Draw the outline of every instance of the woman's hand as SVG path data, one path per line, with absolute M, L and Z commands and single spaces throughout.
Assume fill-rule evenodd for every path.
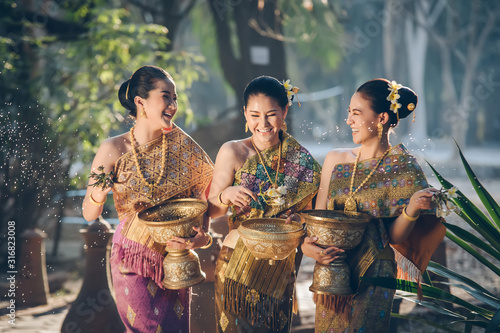
M 412 196 L 408 205 L 405 209 L 407 214 L 412 217 L 420 215 L 420 210 L 424 210 L 431 209 L 434 205 L 432 198 L 434 193 L 438 191 L 437 189 L 430 187 L 425 189 L 415 192 Z
M 199 248 L 204 246 L 208 244 L 209 238 L 206 234 L 203 228 L 197 227 L 192 228 L 198 233 L 193 237 L 187 238 L 177 237 L 173 237 L 171 240 L 167 241 L 167 247 L 178 250 L 193 249 Z
M 316 237 L 305 237 L 304 241 L 302 245 L 302 250 L 305 255 L 309 257 L 314 259 L 321 264 L 326 265 L 337 259 L 339 255 L 345 251 L 341 249 L 331 246 L 332 247 L 322 248 L 314 243 L 319 239 Z
M 287 217 L 285 224 L 289 224 L 293 221 L 300 222 L 301 220 L 300 216 L 297 214 L 293 213 Z
M 230 186 L 222 191 L 220 198 L 223 203 L 227 204 L 230 202 L 239 207 L 243 207 L 249 205 L 252 200 L 258 201 L 258 196 L 253 192 L 249 189 L 242 186 Z

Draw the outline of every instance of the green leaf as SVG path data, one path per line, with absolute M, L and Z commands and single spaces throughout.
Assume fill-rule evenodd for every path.
M 461 150 L 456 141 L 455 141 L 463 164 L 470 181 L 483 204 L 487 210 L 489 214 L 495 223 L 497 228 L 500 228 L 500 207 L 497 203 L 489 193 L 480 182 L 473 171 L 469 164 L 465 158 Z
M 430 278 L 428 270 L 425 270 L 423 274 L 422 275 L 424 283 L 425 283 L 431 286 L 433 285 L 431 278 Z
M 446 236 L 453 241 L 458 245 L 468 252 L 478 260 L 498 275 L 500 276 L 500 268 L 499 268 L 481 255 L 478 251 L 473 248 L 466 242 L 452 234 L 448 232 L 446 232 Z
M 493 315 L 492 311 L 486 309 L 475 305 L 460 298 L 436 287 L 429 286 L 422 284 L 421 288 L 423 296 L 450 303 L 459 305 L 470 311 L 476 312 L 479 315 L 489 320 Z M 391 289 L 395 289 L 413 293 L 413 294 L 417 294 L 418 287 L 417 283 L 404 280 L 385 277 L 378 277 L 374 278 L 368 277 L 364 277 L 360 280 L 379 286 Z
M 480 285 L 472 280 L 440 264 L 433 261 L 430 261 L 428 265 L 427 270 L 428 270 L 436 274 L 446 278 L 455 280 L 468 285 L 484 293 L 489 295 L 494 296 L 491 292 L 484 288 Z
M 497 331 L 499 326 L 500 326 L 500 310 L 499 308 L 496 312 L 488 325 L 486 330 L 485 333 L 493 333 Z
M 484 213 L 471 201 L 459 190 L 457 192 L 458 197 L 453 199 L 453 201 L 461 210 L 458 215 L 462 218 L 479 233 L 498 251 L 500 251 L 500 234 L 497 229 L 493 227 L 492 223 Z M 443 187 L 447 189 L 454 187 L 454 185 L 442 177 L 439 173 L 431 164 L 427 162 L 430 167 Z
M 449 223 L 443 222 L 447 229 L 453 232 L 457 236 L 463 240 L 483 250 L 496 259 L 500 261 L 500 252 L 497 251 L 492 247 L 476 236 L 460 227 Z
M 420 316 L 414 316 L 392 313 L 390 317 L 402 319 L 409 320 L 422 323 L 442 330 L 447 332 L 456 333 L 462 333 L 461 331 L 450 328 L 448 324 L 441 325 L 434 322 L 426 319 Z

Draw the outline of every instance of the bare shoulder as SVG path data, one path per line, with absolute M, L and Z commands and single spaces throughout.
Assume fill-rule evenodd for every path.
M 127 132 L 123 134 L 109 138 L 102 142 L 101 146 L 99 147 L 98 154 L 105 158 L 114 164 L 122 155 L 128 152 L 131 148 L 130 139 Z
M 328 167 L 332 168 L 336 165 L 342 163 L 352 163 L 355 161 L 355 157 L 354 153 L 357 148 L 339 148 L 333 150 L 328 153 L 325 159 L 324 166 L 325 167 L 330 166 Z
M 217 156 L 216 162 L 223 163 L 230 167 L 226 164 L 229 164 L 231 168 L 233 168 L 236 170 L 243 165 L 246 160 L 250 157 L 252 152 L 248 145 L 248 139 L 241 140 L 237 140 L 229 141 L 223 144 L 220 149 Z

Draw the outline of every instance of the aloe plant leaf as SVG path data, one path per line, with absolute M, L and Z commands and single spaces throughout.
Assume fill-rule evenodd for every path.
M 470 286 L 482 292 L 491 296 L 495 296 L 492 293 L 474 281 L 440 264 L 433 261 L 430 261 L 428 265 L 427 270 L 428 270 L 438 275 L 451 279 L 455 280 Z
M 423 274 L 422 275 L 424 283 L 425 283 L 431 286 L 433 285 L 433 283 L 430 277 L 428 270 L 425 270 Z
M 474 312 L 488 320 L 493 316 L 493 312 L 484 308 L 475 305 L 445 291 L 438 288 L 425 285 L 421 285 L 421 289 L 424 296 L 438 300 L 459 305 L 469 310 Z M 380 286 L 387 288 L 401 290 L 417 294 L 418 284 L 414 282 L 404 280 L 385 277 L 362 277 L 361 280 Z
M 483 212 L 459 190 L 457 192 L 458 198 L 453 198 L 453 202 L 462 210 L 457 214 L 464 220 L 475 230 L 479 233 L 498 251 L 500 251 L 500 234 L 493 224 Z M 447 189 L 454 187 L 454 185 L 441 176 L 437 170 L 428 162 L 427 162 L 430 167 L 443 187 Z
M 497 298 L 481 292 L 470 287 L 462 284 L 460 284 L 449 282 L 443 281 L 439 281 L 439 284 L 452 286 L 455 287 L 460 288 L 464 290 L 468 293 L 475 298 L 492 307 L 493 308 L 500 308 L 500 300 Z
M 500 277 L 500 268 L 495 265 L 484 257 L 478 251 L 473 248 L 466 242 L 452 234 L 447 231 L 446 234 L 447 237 L 465 250 L 490 269 L 496 274 Z
M 494 333 L 500 325 L 500 309 L 498 309 L 489 323 L 485 331 L 485 333 Z
M 437 328 L 446 332 L 455 333 L 462 333 L 462 331 L 453 329 L 449 327 L 449 324 L 447 324 L 441 325 L 434 322 L 418 316 L 403 315 L 401 314 L 392 313 L 390 317 L 396 318 L 418 322 Z
M 493 247 L 489 245 L 479 238 L 468 231 L 458 226 L 449 223 L 443 222 L 447 229 L 454 233 L 458 237 L 467 242 L 483 250 L 490 255 L 496 259 L 500 261 L 500 252 L 496 251 Z
M 459 154 L 469 179 L 475 190 L 492 219 L 496 224 L 497 228 L 500 228 L 500 207 L 498 204 L 480 182 L 473 171 L 469 164 L 465 158 L 461 150 L 456 141 L 455 140 L 459 153 Z
M 449 310 L 442 306 L 437 305 L 432 302 L 426 301 L 421 301 L 414 297 L 406 297 L 402 296 L 401 298 L 407 301 L 412 302 L 419 305 L 434 311 L 441 315 L 447 316 L 450 317 L 461 320 L 465 320 L 468 319 L 464 316 L 456 312 Z

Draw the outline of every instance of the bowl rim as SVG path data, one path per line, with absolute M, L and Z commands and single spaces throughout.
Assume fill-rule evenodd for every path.
M 173 199 L 167 200 L 154 206 L 148 208 L 142 211 L 137 214 L 140 221 L 146 225 L 151 226 L 157 226 L 173 224 L 179 224 L 198 217 L 206 212 L 208 208 L 208 203 L 203 200 L 195 198 L 179 198 L 177 199 Z M 168 221 L 151 221 L 145 220 L 141 217 L 149 210 L 156 209 L 161 205 L 165 205 L 171 203 L 175 203 L 178 202 L 195 202 L 203 205 L 204 207 L 202 211 L 197 214 L 193 216 L 185 217 L 180 219 Z
M 343 214 L 356 216 L 356 219 L 349 222 L 352 224 L 360 224 L 369 223 L 372 218 L 373 217 L 365 213 L 359 212 L 345 212 L 342 210 L 317 209 L 311 210 L 305 210 L 297 213 L 301 216 L 302 221 L 309 225 L 311 223 L 320 224 L 343 223 L 335 218 L 321 217 L 317 216 L 309 215 L 309 212 L 334 212 Z M 305 214 L 307 218 L 303 216 Z
M 258 220 L 265 220 L 273 222 L 280 222 L 280 224 L 286 222 L 286 219 L 278 218 L 270 218 L 263 217 L 259 218 L 253 218 L 247 219 L 241 222 L 239 227 L 237 229 L 242 228 L 243 230 L 247 230 L 252 233 L 259 234 L 265 234 L 278 235 L 291 234 L 304 231 L 304 227 L 303 224 L 297 221 L 292 221 L 291 223 L 292 225 L 297 224 L 297 229 L 290 231 L 270 232 L 252 229 L 245 226 L 245 224 L 249 224 L 249 222 L 254 222 Z M 241 236 L 241 232 L 240 230 L 240 234 Z

